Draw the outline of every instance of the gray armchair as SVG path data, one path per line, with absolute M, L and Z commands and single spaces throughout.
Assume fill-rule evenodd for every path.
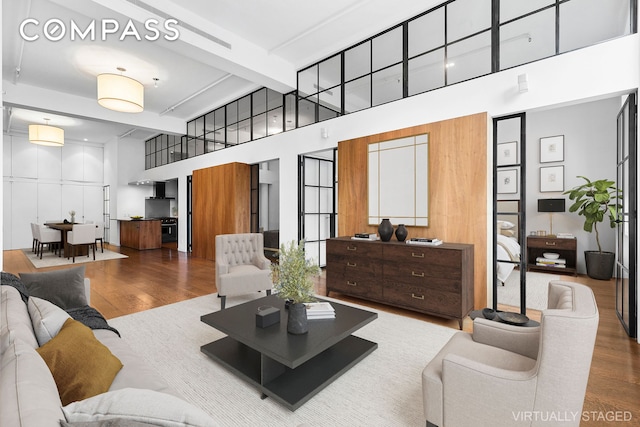
M 519 327 L 479 318 L 474 320 L 473 334 L 461 332 L 455 334 L 423 371 L 422 378 L 424 411 L 428 426 L 454 427 L 459 426 L 579 426 L 599 319 L 599 314 L 592 290 L 585 285 L 557 280 L 549 282 L 548 297 L 548 309 L 542 311 L 540 327 Z
M 259 233 L 246 233 L 242 234 L 216 235 L 216 285 L 221 302 L 221 309 L 225 308 L 227 296 L 241 295 L 264 290 L 270 295 L 272 287 L 270 268 L 271 262 L 264 256 L 263 235 Z

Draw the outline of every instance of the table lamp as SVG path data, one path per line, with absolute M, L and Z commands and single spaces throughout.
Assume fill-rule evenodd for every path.
M 549 237 L 555 237 L 555 234 L 553 232 L 553 220 L 552 220 L 554 212 L 565 212 L 565 198 L 559 199 L 538 199 L 538 212 L 548 212 L 550 219 L 550 230 Z

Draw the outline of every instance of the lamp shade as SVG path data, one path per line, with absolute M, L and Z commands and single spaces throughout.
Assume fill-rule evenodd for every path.
M 64 145 L 64 131 L 63 129 L 47 125 L 38 124 L 29 125 L 29 140 L 31 143 L 48 146 L 53 146 L 60 147 Z
M 144 108 L 144 88 L 142 84 L 136 80 L 122 75 L 105 73 L 97 76 L 97 93 L 98 103 L 102 106 L 109 109 L 122 112 L 132 112 L 130 113 L 142 112 Z
M 538 212 L 565 212 L 565 199 L 538 199 Z

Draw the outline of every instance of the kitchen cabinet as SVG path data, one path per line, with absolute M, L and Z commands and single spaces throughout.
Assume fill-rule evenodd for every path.
M 160 248 L 162 243 L 161 224 L 161 220 L 119 220 L 120 228 L 120 246 L 141 250 Z

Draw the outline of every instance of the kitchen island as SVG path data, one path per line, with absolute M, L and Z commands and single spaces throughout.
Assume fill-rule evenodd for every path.
M 138 220 L 128 219 L 119 219 L 120 237 L 120 246 L 141 250 L 161 248 L 162 240 L 161 221 L 158 219 L 142 219 Z

